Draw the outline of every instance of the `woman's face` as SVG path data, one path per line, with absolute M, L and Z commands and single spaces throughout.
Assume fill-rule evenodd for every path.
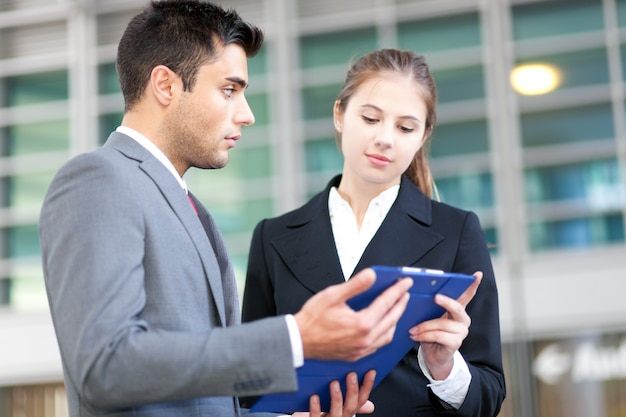
M 373 183 L 385 188 L 399 183 L 401 176 L 408 167 L 416 153 L 421 147 L 425 138 L 427 107 L 419 86 L 409 77 L 396 74 L 381 74 L 361 84 L 349 100 L 344 112 L 338 108 L 338 103 L 335 103 L 334 120 L 336 129 L 341 135 L 341 147 L 344 158 L 343 180 Z

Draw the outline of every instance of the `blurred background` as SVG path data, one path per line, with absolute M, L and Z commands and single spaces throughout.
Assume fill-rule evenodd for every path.
M 209 207 L 225 235 L 242 286 L 252 228 L 260 220 L 295 208 L 324 187 L 328 180 L 341 170 L 342 161 L 334 142 L 331 108 L 351 60 L 380 47 L 397 47 L 426 55 L 440 92 L 439 119 L 431 147 L 433 172 L 443 201 L 478 213 L 491 248 L 500 294 L 501 321 L 508 394 L 500 417 L 626 416 L 626 246 L 626 0 L 223 0 L 222 5 L 233 8 L 266 31 L 267 40 L 260 54 L 250 61 L 249 101 L 256 115 L 256 124 L 246 129 L 226 168 L 218 171 L 190 171 L 186 178 L 191 190 Z M 0 417 L 61 417 L 67 415 L 59 354 L 49 316 L 40 264 L 37 224 L 42 198 L 55 171 L 71 156 L 99 147 L 121 120 L 123 105 L 114 68 L 116 45 L 129 19 L 147 2 L 143 0 L 0 0 Z

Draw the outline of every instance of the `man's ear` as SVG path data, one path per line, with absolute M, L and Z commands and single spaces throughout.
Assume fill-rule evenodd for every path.
M 340 100 L 336 100 L 333 107 L 333 113 L 334 125 L 336 132 L 341 133 L 342 133 L 343 116 L 343 112 L 340 109 L 340 104 L 341 104 Z
M 172 100 L 178 89 L 182 90 L 182 86 L 179 86 L 182 81 L 179 76 L 172 71 L 165 65 L 159 65 L 154 67 L 150 75 L 149 90 L 157 101 L 164 106 L 168 105 Z

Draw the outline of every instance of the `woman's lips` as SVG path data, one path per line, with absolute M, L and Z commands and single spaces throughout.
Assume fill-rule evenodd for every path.
M 368 154 L 366 155 L 369 161 L 374 165 L 378 167 L 383 167 L 387 166 L 391 163 L 390 159 L 384 156 L 375 154 Z

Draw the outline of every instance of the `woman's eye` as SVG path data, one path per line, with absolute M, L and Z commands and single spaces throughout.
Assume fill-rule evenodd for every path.
M 379 120 L 372 118 L 371 118 L 367 116 L 363 115 L 362 117 L 365 122 L 368 123 L 372 124 L 377 122 Z
M 223 91 L 226 96 L 231 97 L 233 93 L 236 90 L 233 88 L 224 88 Z
M 411 127 L 401 126 L 399 126 L 399 128 L 402 132 L 406 133 L 410 133 L 414 131 L 415 129 Z

